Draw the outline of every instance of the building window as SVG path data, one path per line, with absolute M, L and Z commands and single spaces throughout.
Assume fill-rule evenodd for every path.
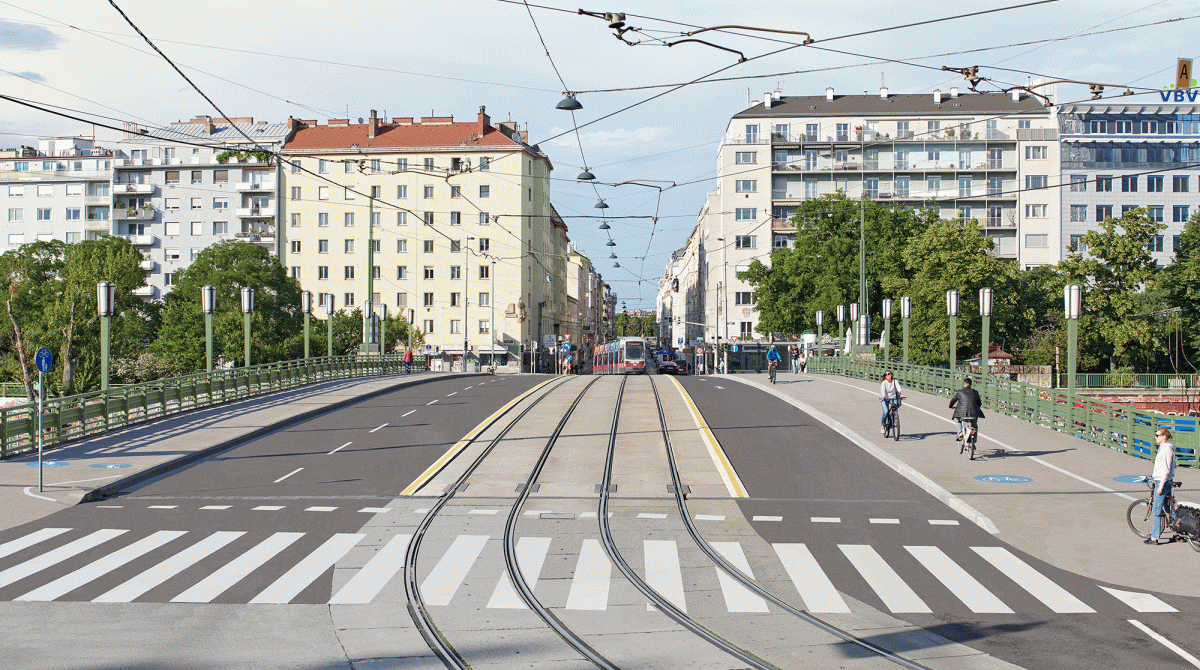
M 457 185 L 453 185 L 449 188 L 451 188 L 451 198 L 454 199 L 461 198 L 461 186 Z
M 345 212 L 344 215 L 344 227 L 352 227 L 355 225 L 353 212 Z
M 320 174 L 324 174 L 328 173 L 328 161 L 323 159 L 318 159 L 318 171 Z
M 749 291 L 740 291 L 735 293 L 735 305 L 753 305 L 753 293 Z
M 423 198 L 428 199 L 434 198 L 434 186 L 430 185 L 423 186 Z
M 355 161 L 343 161 L 344 173 L 349 174 L 355 171 Z
M 1121 205 L 1121 215 L 1123 216 L 1128 213 L 1138 209 L 1138 205 Z
M 1121 190 L 1123 192 L 1137 192 L 1138 188 L 1138 177 L 1135 175 L 1126 175 L 1121 178 L 1122 183 Z
M 329 273 L 328 266 L 318 266 L 318 280 L 327 280 L 329 277 Z
M 1112 205 L 1096 205 L 1096 215 L 1095 222 L 1102 222 L 1112 217 Z
M 65 213 L 65 220 L 71 221 L 72 220 L 79 220 L 81 217 L 81 208 L 66 208 Z
M 1087 217 L 1086 213 L 1087 209 L 1087 205 L 1070 205 L 1070 222 L 1083 222 L 1087 221 Z
M 434 240 L 423 240 L 423 253 L 434 253 Z
M 355 239 L 344 239 L 344 253 L 351 254 L 349 253 L 354 253 L 354 247 Z
M 490 198 L 490 185 L 479 185 L 479 198 Z
M 374 159 L 370 161 L 370 167 L 371 171 L 377 173 L 381 171 L 381 161 L 378 159 Z M 372 197 L 378 197 L 377 195 Z
M 431 170 L 435 169 L 434 159 L 430 157 L 423 158 L 424 169 Z
M 971 177 L 959 177 L 958 182 L 958 197 L 963 198 L 967 198 L 972 196 L 972 181 Z
M 753 334 L 752 322 L 740 322 L 740 335 L 743 340 L 748 340 L 753 339 L 754 335 Z
M 1152 221 L 1159 222 L 1163 222 L 1164 218 L 1164 207 L 1160 205 L 1147 206 L 1147 215 Z
M 355 200 L 355 192 L 353 186 L 349 186 L 344 188 L 344 200 Z
M 424 214 L 424 221 L 425 225 L 432 226 L 434 225 L 434 212 L 430 211 L 426 211 Z
M 455 292 L 450 293 L 450 306 L 455 307 L 462 306 L 461 293 Z
M 401 211 L 397 213 L 397 226 L 407 226 L 407 212 Z
M 773 238 L 773 249 L 784 249 L 788 248 L 788 237 L 785 235 L 775 235 Z
M 739 193 L 752 193 L 757 192 L 757 180 L 736 180 L 735 185 L 735 191 Z
M 461 225 L 461 212 L 453 211 L 455 212 L 450 212 L 450 225 L 455 226 Z
M 1025 207 L 1025 214 L 1026 218 L 1045 218 L 1047 211 L 1047 205 L 1043 204 L 1027 204 Z
M 479 265 L 479 279 L 490 279 L 490 266 L 486 265 Z
M 292 213 L 291 216 L 291 227 L 301 227 L 301 213 Z
M 180 207 L 180 198 L 165 198 L 164 205 L 165 210 L 178 210 Z
M 462 270 L 461 266 L 450 266 L 450 279 L 455 280 L 460 280 L 462 277 Z
M 1048 177 L 1044 175 L 1026 175 L 1026 189 L 1042 189 L 1048 187 Z
M 404 280 L 408 279 L 407 266 L 397 266 L 397 280 Z
M 1146 187 L 1147 192 L 1162 192 L 1164 180 L 1162 175 L 1148 175 Z
M 1101 175 L 1096 178 L 1095 187 L 1096 192 L 1112 192 L 1112 183 L 1113 179 L 1111 175 Z
M 296 254 L 301 253 L 301 240 L 292 240 L 290 244 L 291 253 Z
M 301 270 L 300 266 L 291 266 L 291 277 L 296 280 L 299 281 L 301 277 Z
M 330 190 L 328 186 L 322 186 L 318 188 L 318 200 L 323 200 L 321 201 L 329 200 L 329 196 Z
M 49 221 L 51 218 L 51 208 L 38 208 L 36 211 L 37 221 Z
M 300 173 L 302 170 L 301 159 L 294 159 L 290 164 L 292 173 Z
M 228 209 L 228 201 L 227 197 L 215 197 L 213 200 L 213 208 L 219 210 Z
M 739 221 L 748 221 L 756 219 L 756 208 L 737 208 L 735 214 L 735 219 Z
M 425 292 L 423 295 L 423 307 L 430 307 L 434 306 L 434 293 L 430 292 Z
M 479 244 L 479 252 L 486 252 L 490 250 L 490 238 L 479 238 L 478 242 Z
M 429 319 L 423 320 L 424 332 L 427 334 L 432 334 L 434 331 L 434 321 Z
M 1152 252 L 1163 252 L 1164 235 L 1154 235 L 1149 241 L 1148 246 L 1148 250 Z
M 180 182 L 180 171 L 176 170 L 172 171 L 165 171 L 165 183 L 170 184 L 176 184 Z
M 397 199 L 407 199 L 407 185 L 397 185 Z
M 1082 192 L 1086 191 L 1087 178 L 1086 175 L 1074 175 L 1070 175 L 1070 191 L 1075 192 Z
M 1043 145 L 1025 146 L 1025 158 L 1029 160 L 1036 160 L 1045 159 L 1047 155 L 1047 147 Z
M 490 325 L 490 320 L 479 320 L 479 334 L 487 334 L 491 332 Z
M 1173 216 L 1172 221 L 1176 223 L 1182 223 L 1187 221 L 1189 217 L 1189 205 L 1173 205 Z
M 397 253 L 407 253 L 407 239 L 398 239 L 397 242 Z
M 348 292 L 344 294 L 344 307 L 353 307 L 355 304 L 355 294 L 352 292 Z
M 407 307 L 407 292 L 397 292 L 397 298 L 396 303 L 398 307 L 402 308 Z
M 351 280 L 355 278 L 355 266 L 344 266 L 344 279 Z
M 1185 175 L 1175 175 L 1173 178 L 1173 192 L 1189 192 L 1189 176 Z
M 490 293 L 486 292 L 482 292 L 478 294 L 479 297 L 478 306 L 483 307 L 490 307 Z
M 754 144 L 758 143 L 759 126 L 756 124 L 749 124 L 745 126 L 745 142 L 749 144 Z
M 927 178 L 927 190 L 935 194 L 936 194 L 940 191 L 941 185 L 941 177 L 938 175 L 932 175 Z
M 1025 248 L 1048 248 L 1048 234 L 1025 234 Z
M 735 237 L 735 248 L 740 249 L 755 249 L 757 236 L 755 235 L 739 235 Z
M 756 164 L 756 160 L 757 152 L 751 151 L 744 152 L 735 152 L 735 164 Z
M 228 234 L 228 221 L 214 221 L 212 225 L 213 235 L 221 235 Z
M 423 271 L 424 269 L 424 279 L 429 280 L 434 279 L 434 266 L 424 266 Z
M 318 213 L 318 227 L 329 227 L 329 213 Z

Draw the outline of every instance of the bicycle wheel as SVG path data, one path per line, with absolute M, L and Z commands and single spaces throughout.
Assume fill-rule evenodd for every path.
M 898 441 L 900 433 L 900 423 L 899 414 L 897 409 L 893 409 L 892 414 L 892 436 L 894 441 Z
M 1149 538 L 1153 526 L 1152 507 L 1152 502 L 1148 499 L 1139 499 L 1130 504 L 1127 511 L 1127 518 L 1128 524 L 1132 532 L 1139 537 L 1144 538 Z
M 973 460 L 976 447 L 977 435 L 977 431 L 972 431 L 970 440 L 969 449 L 969 460 Z

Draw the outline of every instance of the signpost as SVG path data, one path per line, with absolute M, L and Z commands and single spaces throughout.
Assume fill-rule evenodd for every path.
M 37 352 L 35 358 L 36 366 L 39 372 L 38 385 L 38 435 L 37 439 L 38 447 L 39 481 L 39 492 L 44 491 L 43 458 L 43 431 L 42 418 L 44 406 L 44 374 L 50 370 L 53 364 L 53 355 L 49 348 L 42 347 Z
M 1191 87 L 1192 73 L 1192 60 L 1188 59 L 1178 58 L 1177 68 L 1176 89 L 1186 89 Z

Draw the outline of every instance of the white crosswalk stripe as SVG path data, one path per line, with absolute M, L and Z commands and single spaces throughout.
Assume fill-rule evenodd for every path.
M 0 558 L 7 556 L 27 548 L 48 539 L 69 531 L 71 529 L 63 528 L 42 528 L 28 535 L 13 540 L 0 545 Z
M 645 581 L 649 586 L 682 612 L 687 612 L 684 584 L 677 544 L 674 540 L 644 540 Z M 654 607 L 648 604 L 648 610 Z
M 948 589 L 970 609 L 976 613 L 1012 613 L 1012 610 L 936 546 L 906 546 L 905 548 Z
M 0 587 L 7 586 L 19 580 L 34 574 L 102 544 L 127 532 L 126 530 L 110 529 L 103 529 L 94 532 L 84 537 L 0 572 Z
M 171 602 L 206 603 L 213 600 L 302 537 L 305 533 L 287 532 L 278 532 L 265 539 L 253 548 L 223 566 L 198 583 L 172 599 Z
M 524 581 L 532 591 L 536 586 L 551 543 L 551 538 L 541 537 L 520 537 L 516 544 L 517 563 Z M 528 607 L 517 593 L 509 573 L 506 569 L 500 577 L 487 606 L 491 609 L 524 609 Z
M 358 534 L 339 533 L 333 536 L 250 601 L 251 604 L 285 604 L 290 602 L 314 581 L 330 568 L 361 540 L 366 535 Z
M 1095 613 L 1093 609 L 1026 563 L 1003 547 L 971 547 L 974 551 L 1056 613 Z
M 16 598 L 17 601 L 51 601 L 110 572 L 143 555 L 152 551 L 185 534 L 185 531 L 159 531 L 73 572 Z
M 871 545 L 837 545 L 884 604 L 892 613 L 931 613 L 930 608 L 884 560 Z
M 366 604 L 371 602 L 404 565 L 405 554 L 412 534 L 402 534 L 395 536 L 370 560 L 331 598 L 330 604 Z
M 584 540 L 579 554 L 567 600 L 566 609 L 573 610 L 603 610 L 607 608 L 611 577 L 612 565 L 597 539 L 588 538 Z
M 769 611 L 765 600 L 752 592 L 721 569 L 715 568 L 728 611 L 732 613 L 765 613 Z M 754 578 L 750 565 L 739 542 L 711 542 L 711 546 L 729 563 L 750 579 Z
M 805 544 L 775 543 L 773 547 L 808 610 L 814 613 L 850 613 L 850 609 L 808 549 Z
M 482 551 L 489 537 L 485 535 L 459 535 L 426 578 L 420 587 L 426 605 L 441 606 L 448 605 L 461 585 L 470 569 Z
M 245 534 L 244 532 L 228 531 L 220 531 L 212 534 L 186 549 L 163 561 L 157 565 L 96 598 L 93 602 L 130 602 L 207 557 Z

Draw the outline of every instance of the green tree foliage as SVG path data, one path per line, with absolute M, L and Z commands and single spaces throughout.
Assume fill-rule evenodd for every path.
M 815 327 L 815 312 L 822 309 L 826 315 L 825 326 L 830 332 L 836 329 L 833 316 L 837 305 L 848 305 L 859 300 L 860 202 L 839 194 L 808 200 L 801 204 L 793 221 L 798 226 L 794 248 L 773 251 L 770 266 L 754 260 L 747 271 L 738 274 L 739 278 L 753 285 L 756 308 L 760 314 L 759 331 L 765 333 L 796 334 Z M 868 201 L 865 206 L 866 277 L 870 301 L 878 312 L 879 301 L 887 295 L 886 284 L 896 278 L 906 279 L 911 273 L 902 256 L 910 238 L 937 221 L 936 210 L 897 209 Z
M 615 316 L 614 324 L 616 335 L 621 336 L 654 336 L 657 331 L 657 317 L 653 315 L 640 316 L 624 312 L 618 312 Z
M 1170 306 L 1180 308 L 1181 330 L 1188 359 L 1200 366 L 1200 293 L 1200 211 L 1188 220 L 1182 232 L 1174 263 L 1166 269 L 1166 289 L 1167 299 Z
M 298 282 L 286 275 L 285 268 L 260 244 L 231 240 L 205 248 L 188 267 L 177 274 L 174 289 L 166 296 L 161 331 L 154 348 L 162 357 L 182 371 L 203 370 L 205 365 L 205 324 L 201 306 L 201 287 L 208 284 L 216 287 L 216 311 L 214 315 L 214 356 L 223 364 L 244 365 L 243 321 L 240 292 L 243 287 L 255 288 L 255 303 L 251 323 L 252 363 L 264 363 L 301 357 L 303 353 L 303 316 Z
M 1117 219 L 1109 218 L 1084 234 L 1081 241 L 1086 249 L 1073 249 L 1059 267 L 1069 280 L 1083 287 L 1083 314 L 1080 321 L 1080 349 L 1097 358 L 1108 358 L 1109 369 L 1141 363 L 1147 353 L 1162 349 L 1166 338 L 1164 320 L 1135 316 L 1158 310 L 1165 304 L 1166 292 L 1160 281 L 1160 271 L 1148 248 L 1150 242 L 1165 226 L 1148 218 L 1142 208 L 1125 213 Z

